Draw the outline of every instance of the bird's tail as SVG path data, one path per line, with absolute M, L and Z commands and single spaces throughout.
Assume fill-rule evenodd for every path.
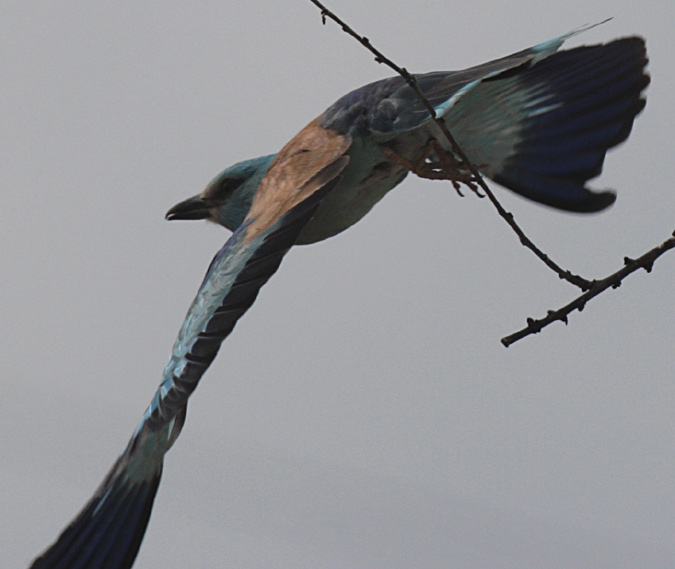
M 462 97 L 461 103 L 450 109 L 445 117 L 459 144 L 476 165 L 486 164 L 485 174 L 502 185 L 530 199 L 561 209 L 580 212 L 600 211 L 614 202 L 615 194 L 611 191 L 593 192 L 585 187 L 586 181 L 600 174 L 606 152 L 626 139 L 631 131 L 634 119 L 646 104 L 641 94 L 650 81 L 645 71 L 647 59 L 644 41 L 636 36 L 601 45 L 586 46 L 555 53 L 526 69 L 513 69 L 485 80 Z
M 53 544 L 34 561 L 29 569 L 129 569 L 135 560 L 148 524 L 154 500 L 161 478 L 164 455 L 176 438 L 185 418 L 185 408 L 171 426 L 163 431 L 153 433 L 140 426 L 97 490 L 89 501 Z

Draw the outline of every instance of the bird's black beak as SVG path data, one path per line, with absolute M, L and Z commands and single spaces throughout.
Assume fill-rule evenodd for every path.
M 209 216 L 210 210 L 215 204 L 210 200 L 202 198 L 199 194 L 177 204 L 167 211 L 164 219 L 171 220 L 190 220 L 205 219 Z

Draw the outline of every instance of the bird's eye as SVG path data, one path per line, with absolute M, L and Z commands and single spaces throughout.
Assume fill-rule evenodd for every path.
M 241 178 L 225 178 L 216 185 L 214 186 L 211 198 L 215 200 L 223 201 L 230 197 L 245 180 Z

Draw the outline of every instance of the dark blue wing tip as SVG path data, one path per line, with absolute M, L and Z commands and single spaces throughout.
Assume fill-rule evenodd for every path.
M 540 89 L 550 97 L 542 100 L 542 112 L 534 113 L 524 121 L 520 139 L 501 170 L 492 178 L 497 182 L 530 199 L 559 209 L 582 213 L 599 212 L 614 203 L 617 195 L 611 191 L 594 192 L 584 186 L 587 181 L 601 174 L 607 152 L 626 140 L 630 134 L 636 117 L 645 107 L 644 91 L 650 80 L 645 68 L 648 62 L 644 40 L 638 36 L 615 40 L 605 45 L 585 46 L 555 53 L 519 75 L 521 83 L 529 89 Z M 545 109 L 553 104 L 553 110 Z
M 29 569 L 130 569 L 137 555 L 149 521 L 155 496 L 161 479 L 161 468 L 152 479 L 145 483 L 128 487 L 120 478 L 114 477 L 109 479 L 61 534 L 55 543 L 34 560 Z
M 531 200 L 561 210 L 579 213 L 593 213 L 602 211 L 612 205 L 616 200 L 616 192 L 611 190 L 593 191 L 583 186 L 564 179 L 546 178 L 534 176 L 529 172 L 516 172 L 505 170 L 506 178 L 499 175 L 493 177 L 494 181 Z M 519 183 L 514 180 L 520 180 L 524 183 Z
M 531 197 L 536 201 L 555 208 L 561 210 L 578 213 L 594 213 L 602 211 L 613 205 L 617 197 L 616 192 L 610 190 L 602 191 L 594 191 L 584 188 L 582 191 L 584 195 L 582 199 L 578 199 L 558 198 L 555 196 Z
M 573 209 L 573 203 L 572 208 L 568 208 L 569 211 L 576 211 L 582 213 L 592 213 L 601 211 L 611 206 L 616 200 L 616 192 L 609 190 L 598 192 L 587 190 L 588 194 L 587 199 L 580 202 L 580 206 L 579 209 Z

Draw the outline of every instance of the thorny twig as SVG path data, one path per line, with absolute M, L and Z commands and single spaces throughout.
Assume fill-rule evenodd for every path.
M 476 166 L 471 162 L 455 140 L 442 117 L 438 117 L 435 110 L 421 91 L 414 76 L 404 68 L 400 67 L 373 46 L 368 38 L 360 35 L 318 0 L 309 0 L 320 9 L 323 23 L 329 18 L 338 24 L 344 32 L 353 37 L 375 56 L 375 61 L 388 66 L 404 78 L 419 98 L 437 126 L 446 138 L 455 154 L 460 158 L 464 165 L 470 172 L 474 181 L 484 192 L 502 217 L 518 236 L 522 245 L 531 250 L 539 259 L 562 279 L 567 281 L 585 291 L 593 287 L 593 282 L 562 268 L 532 242 L 516 222 L 512 213 L 506 211 L 499 202 L 483 179 Z
M 521 244 L 530 250 L 562 279 L 578 287 L 584 292 L 569 304 L 557 310 L 549 311 L 546 317 L 537 320 L 529 318 L 525 328 L 501 339 L 502 344 L 506 347 L 531 334 L 539 333 L 544 327 L 555 321 L 567 322 L 567 316 L 574 310 L 582 311 L 587 302 L 609 288 L 618 288 L 625 277 L 641 268 L 650 273 L 654 261 L 668 250 L 675 248 L 675 232 L 666 241 L 634 260 L 628 258 L 624 258 L 624 268 L 602 279 L 590 281 L 561 268 L 531 241 L 515 221 L 513 215 L 503 208 L 483 179 L 477 167 L 471 162 L 452 136 L 443 118 L 437 116 L 435 110 L 421 91 L 414 76 L 405 69 L 398 66 L 373 46 L 367 37 L 358 34 L 318 0 L 309 0 L 321 10 L 322 21 L 325 25 L 327 19 L 331 19 L 341 27 L 343 31 L 354 38 L 375 56 L 375 61 L 386 65 L 403 77 L 419 98 L 430 115 L 449 143 L 453 152 L 460 158 L 462 167 L 469 170 L 472 177 L 468 186 L 473 188 L 472 184 L 478 184 L 502 217 L 519 237 Z
M 656 259 L 669 250 L 675 248 L 675 231 L 672 236 L 661 244 L 636 259 L 625 258 L 623 268 L 603 279 L 594 281 L 593 287 L 568 304 L 557 310 L 548 311 L 547 316 L 538 320 L 527 318 L 527 327 L 501 339 L 501 343 L 506 347 L 529 335 L 538 333 L 546 326 L 555 321 L 560 321 L 567 324 L 567 316 L 574 310 L 582 311 L 588 301 L 609 288 L 618 288 L 626 276 L 642 268 L 650 272 Z

